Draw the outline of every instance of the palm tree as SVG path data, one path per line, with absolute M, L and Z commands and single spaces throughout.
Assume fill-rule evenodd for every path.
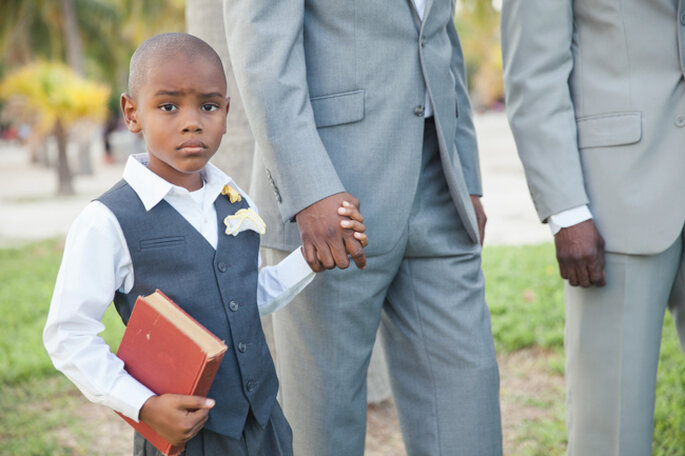
M 85 79 L 63 64 L 40 62 L 21 67 L 7 75 L 0 85 L 0 98 L 4 99 L 24 116 L 36 118 L 35 126 L 39 131 L 50 132 L 56 136 L 58 149 L 58 164 L 57 168 L 58 182 L 57 193 L 61 195 L 74 193 L 71 172 L 69 168 L 66 154 L 67 140 L 67 129 L 74 121 L 85 119 L 101 122 L 106 114 L 106 102 L 109 95 L 109 87 L 94 83 Z
M 161 31 L 183 30 L 184 0 L 59 0 L 4 0 L 0 20 L 0 77 L 8 70 L 31 62 L 38 58 L 66 62 L 80 75 L 87 75 L 96 79 L 108 82 L 110 86 L 116 88 L 113 93 L 120 93 L 126 85 L 128 61 L 135 47 L 148 37 Z M 92 171 L 88 144 L 81 144 L 79 156 L 80 169 L 82 173 Z

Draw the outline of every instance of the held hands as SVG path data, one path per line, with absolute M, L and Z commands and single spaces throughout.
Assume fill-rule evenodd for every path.
M 154 429 L 157 433 L 174 446 L 182 446 L 200 431 L 208 419 L 209 410 L 215 405 L 214 400 L 198 396 L 193 396 L 170 394 L 164 394 L 159 396 L 152 396 L 145 402 L 139 413 L 139 419 Z
M 556 252 L 562 278 L 567 279 L 571 286 L 581 286 L 585 288 L 595 285 L 601 287 L 605 285 L 604 258 L 604 241 L 597 229 L 592 219 L 590 219 L 567 228 L 562 228 L 555 236 Z
M 342 206 L 337 210 L 338 214 L 349 218 L 341 220 L 340 226 L 345 229 L 350 229 L 354 231 L 353 236 L 362 244 L 362 248 L 368 246 L 368 238 L 365 232 L 365 226 L 363 222 L 364 219 L 357 206 L 347 201 L 343 201 Z
M 368 243 L 367 237 L 364 233 L 363 217 L 359 211 L 359 200 L 345 191 L 322 199 L 299 212 L 296 217 L 302 240 L 304 256 L 310 267 L 316 272 L 337 267 L 344 269 L 350 265 L 348 253 L 358 268 L 363 269 L 366 265 L 366 259 L 363 249 Z

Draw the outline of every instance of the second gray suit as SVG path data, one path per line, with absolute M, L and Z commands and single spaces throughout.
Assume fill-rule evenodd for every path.
M 313 203 L 343 190 L 359 198 L 369 238 L 367 269 L 322 272 L 297 300 L 273 318 L 283 408 L 293 428 L 295 451 L 297 455 L 359 455 L 363 454 L 366 410 L 366 372 L 377 328 L 381 326 L 394 396 L 409 455 L 501 455 L 498 375 L 488 311 L 484 298 L 477 225 L 469 194 L 481 195 L 477 149 L 464 78 L 463 58 L 453 22 L 454 4 L 448 0 L 428 0 L 421 22 L 411 0 L 372 2 L 328 0 L 305 1 L 225 0 L 224 9 L 228 44 L 236 79 L 264 168 L 256 171 L 253 195 L 268 226 L 264 242 L 275 259 L 301 243 L 293 216 Z M 424 119 L 426 89 L 435 111 L 432 120 Z
M 566 286 L 567 420 L 570 456 L 647 455 L 651 452 L 656 376 L 663 319 L 668 304 L 674 315 L 681 340 L 685 340 L 685 319 L 683 313 L 683 231 L 685 223 L 685 49 L 685 0 L 504 0 L 502 15 L 502 38 L 508 115 L 540 220 L 586 203 L 606 244 L 606 286 L 585 288 Z

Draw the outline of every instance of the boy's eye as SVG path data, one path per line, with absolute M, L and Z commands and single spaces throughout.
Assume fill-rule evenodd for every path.
M 175 105 L 171 104 L 164 104 L 160 106 L 160 109 L 165 112 L 171 112 L 176 110 L 177 109 Z
M 206 103 L 202 105 L 202 110 L 205 111 L 210 112 L 215 111 L 219 109 L 219 107 L 217 104 L 213 103 Z

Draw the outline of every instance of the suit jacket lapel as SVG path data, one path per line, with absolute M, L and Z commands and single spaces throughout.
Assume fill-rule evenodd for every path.
M 433 4 L 433 0 L 426 0 L 426 1 L 423 18 L 423 22 L 425 23 L 429 15 Z
M 420 32 L 421 22 L 421 20 L 415 5 L 414 0 L 407 0 L 409 4 L 412 15 L 417 32 Z
M 433 0 L 426 0 L 424 8 L 423 17 L 423 21 L 422 21 L 418 12 L 416 8 L 415 0 L 408 0 L 409 4 L 414 16 L 417 26 L 417 31 L 421 29 L 427 18 L 433 3 Z

